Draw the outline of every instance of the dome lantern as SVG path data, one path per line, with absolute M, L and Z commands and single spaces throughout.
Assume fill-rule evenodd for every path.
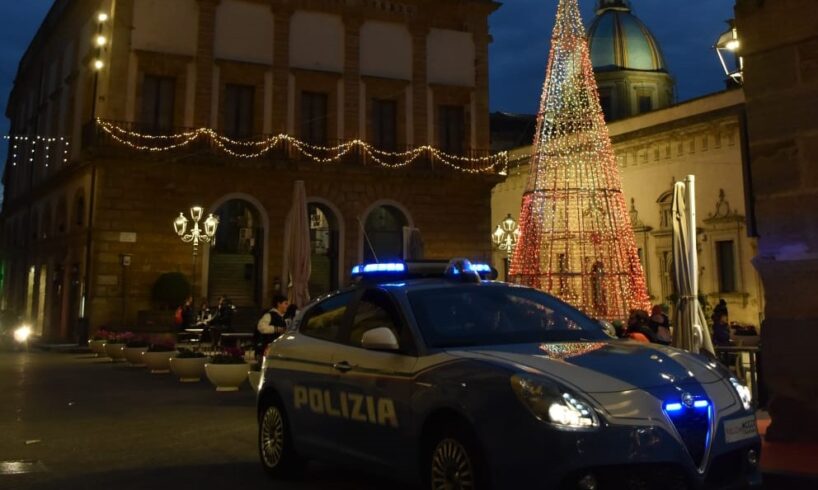
M 598 2 L 597 13 L 598 15 L 607 10 L 617 10 L 630 11 L 630 2 L 627 0 L 599 0 Z

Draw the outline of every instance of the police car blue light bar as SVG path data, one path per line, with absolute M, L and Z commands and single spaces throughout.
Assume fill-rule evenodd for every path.
M 404 263 L 392 262 L 390 263 L 377 263 L 356 265 L 352 270 L 352 275 L 380 274 L 385 273 L 402 273 L 406 272 L 406 266 Z
M 697 400 L 693 403 L 694 408 L 705 408 L 709 406 L 709 402 L 706 400 Z

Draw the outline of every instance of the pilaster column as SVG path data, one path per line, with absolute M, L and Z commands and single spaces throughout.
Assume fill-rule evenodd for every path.
M 344 96 L 343 101 L 344 119 L 344 138 L 348 140 L 366 136 L 359 134 L 359 118 L 365 118 L 365 114 L 360 114 L 360 30 L 363 20 L 360 15 L 353 15 L 344 16 L 345 37 L 344 44 Z
M 428 114 L 428 107 L 427 48 L 427 40 L 430 28 L 427 24 L 417 23 L 410 26 L 410 30 L 412 38 L 413 54 L 412 83 L 413 107 L 407 109 L 413 111 L 414 119 L 414 146 L 421 146 L 429 143 L 428 126 L 427 120 Z
M 277 133 L 287 133 L 287 127 L 290 62 L 289 52 L 291 19 L 293 14 L 293 8 L 289 6 L 283 6 L 276 3 L 272 6 L 274 17 L 274 34 L 273 41 L 274 45 L 273 66 L 273 96 L 272 119 L 272 132 Z
M 98 106 L 98 116 L 104 118 L 115 120 L 126 120 L 126 108 L 128 92 L 122 88 L 128 86 L 131 50 L 131 39 L 134 11 L 134 0 L 117 0 L 111 19 L 112 25 L 111 30 L 103 33 L 109 38 L 110 55 L 109 60 L 109 72 L 106 89 L 99 92 L 106 94 L 106 102 Z
M 211 122 L 211 101 L 213 86 L 215 27 L 216 8 L 221 0 L 198 0 L 199 11 L 196 58 L 196 83 L 194 113 L 194 124 L 198 127 L 208 127 Z
M 476 127 L 476 149 L 488 149 L 490 145 L 489 118 L 489 44 L 492 38 L 489 34 L 487 22 L 483 21 L 477 29 L 473 31 L 475 47 L 475 71 L 474 112 L 474 119 Z

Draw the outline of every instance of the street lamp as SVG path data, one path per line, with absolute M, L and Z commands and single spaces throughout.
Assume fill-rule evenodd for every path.
M 738 54 L 741 47 L 741 41 L 739 37 L 737 28 L 735 26 L 734 21 L 728 21 L 729 29 L 725 32 L 721 34 L 714 47 L 716 51 L 725 73 L 730 81 L 734 84 L 739 85 L 743 84 L 743 57 Z M 729 55 L 734 58 L 733 63 L 736 69 L 731 69 L 728 64 Z
M 505 275 L 506 280 L 508 280 L 509 263 L 515 247 L 519 239 L 521 232 L 518 224 L 509 213 L 506 218 L 497 226 L 492 236 L 492 241 L 499 250 L 506 252 L 506 257 L 504 257 Z
M 214 238 L 219 224 L 219 218 L 210 213 L 203 223 L 204 228 L 200 228 L 199 224 L 202 218 L 204 210 L 201 206 L 193 206 L 190 210 L 190 216 L 193 222 L 193 227 L 188 234 L 188 225 L 189 221 L 182 212 L 173 222 L 174 230 L 184 243 L 192 243 L 193 247 L 193 263 L 192 294 L 195 295 L 196 268 L 196 260 L 198 253 L 199 242 L 208 243 L 215 242 Z

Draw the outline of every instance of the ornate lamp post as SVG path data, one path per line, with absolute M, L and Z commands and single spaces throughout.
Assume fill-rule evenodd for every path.
M 200 228 L 199 223 L 203 215 L 203 208 L 200 206 L 193 206 L 190 210 L 190 215 L 193 222 L 193 227 L 188 234 L 187 230 L 189 221 L 182 212 L 173 222 L 174 230 L 184 243 L 193 243 L 193 265 L 192 290 L 191 292 L 195 299 L 196 266 L 196 260 L 198 253 L 199 242 L 209 243 L 213 242 L 219 222 L 219 218 L 210 213 L 203 223 L 204 229 Z
M 739 54 L 741 44 L 738 32 L 733 21 L 729 21 L 730 28 L 725 32 L 721 34 L 714 47 L 724 70 L 728 78 L 728 82 L 740 86 L 743 82 L 743 59 Z M 731 54 L 734 58 L 735 69 L 729 68 L 728 61 Z
M 521 231 L 518 224 L 509 213 L 506 218 L 497 226 L 492 236 L 492 241 L 499 250 L 506 252 L 506 257 L 504 257 L 504 269 L 505 279 L 508 280 L 509 263 L 515 247 L 519 239 Z

